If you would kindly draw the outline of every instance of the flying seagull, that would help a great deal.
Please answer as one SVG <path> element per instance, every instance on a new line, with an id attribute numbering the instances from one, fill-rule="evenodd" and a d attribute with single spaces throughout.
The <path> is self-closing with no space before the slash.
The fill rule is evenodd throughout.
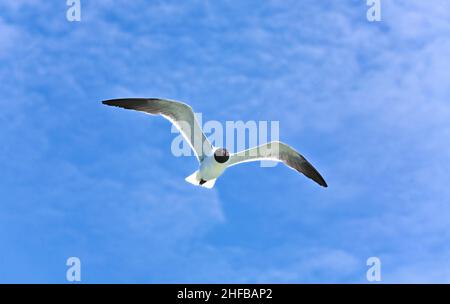
<path id="1" fill-rule="evenodd" d="M 231 166 L 245 162 L 267 160 L 282 162 L 289 167 L 303 174 L 323 187 L 327 187 L 327 184 L 320 174 L 304 157 L 295 150 L 286 144 L 276 141 L 265 144 L 233 154 L 231 154 L 224 148 L 217 148 L 212 145 L 203 132 L 194 115 L 192 108 L 187 104 L 175 101 L 153 98 L 129 98 L 125 99 L 115 99 L 103 101 L 104 105 L 114 106 L 139 111 L 154 115 L 160 114 L 174 124 L 193 150 L 199 162 L 199 169 L 185 179 L 189 183 L 207 188 L 213 188 L 217 178 L 222 175 L 225 169 Z"/>

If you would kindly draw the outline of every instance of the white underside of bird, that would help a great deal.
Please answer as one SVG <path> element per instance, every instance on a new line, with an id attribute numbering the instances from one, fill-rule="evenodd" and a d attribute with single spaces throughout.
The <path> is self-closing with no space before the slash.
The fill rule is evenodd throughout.
<path id="1" fill-rule="evenodd" d="M 194 185 L 199 185 L 209 189 L 213 188 L 218 177 L 223 174 L 228 165 L 219 163 L 215 160 L 213 156 L 209 156 L 204 159 L 200 165 L 199 169 L 185 179 L 188 182 Z M 205 181 L 205 183 L 200 184 L 201 180 Z"/>
<path id="2" fill-rule="evenodd" d="M 303 174 L 323 187 L 327 187 L 327 184 L 319 173 L 304 157 L 291 147 L 281 142 L 276 141 L 265 144 L 246 150 L 231 154 L 225 148 L 218 148 L 213 146 L 206 137 L 196 119 L 191 107 L 184 103 L 169 100 L 150 98 L 130 98 L 128 99 L 116 99 L 103 101 L 103 104 L 140 111 L 155 115 L 159 114 L 175 125 L 193 150 L 199 162 L 199 169 L 185 179 L 188 183 L 210 189 L 213 188 L 218 177 L 222 175 L 227 168 L 237 164 L 253 161 L 263 161 L 268 160 L 282 162 L 289 167 Z"/>

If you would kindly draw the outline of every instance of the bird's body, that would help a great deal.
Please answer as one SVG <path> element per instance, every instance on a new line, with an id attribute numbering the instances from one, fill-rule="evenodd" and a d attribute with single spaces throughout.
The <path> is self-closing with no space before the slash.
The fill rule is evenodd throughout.
<path id="1" fill-rule="evenodd" d="M 199 170 L 196 171 L 185 179 L 188 182 L 194 185 L 198 185 L 202 186 L 206 188 L 212 188 L 214 185 L 217 178 L 222 175 L 227 167 L 227 165 L 222 163 L 217 162 L 213 156 L 208 156 L 201 162 L 199 166 Z"/>
<path id="2" fill-rule="evenodd" d="M 213 155 L 205 158 L 203 162 L 200 165 L 199 172 L 198 170 L 199 176 L 199 178 L 204 180 L 207 181 L 211 180 L 216 179 L 221 175 L 222 175 L 226 168 L 227 168 L 227 164 L 219 163 L 214 159 Z"/>
<path id="3" fill-rule="evenodd" d="M 157 99 L 131 98 L 133 99 L 116 99 L 103 101 L 104 104 L 114 106 L 145 112 L 151 114 L 160 114 L 174 124 L 180 131 L 184 138 L 189 144 L 194 151 L 199 163 L 199 169 L 185 179 L 187 182 L 207 188 L 213 188 L 217 178 L 222 175 L 228 167 L 245 162 L 267 160 L 282 162 L 291 168 L 303 174 L 312 179 L 323 187 L 327 187 L 326 182 L 315 168 L 300 154 L 292 148 L 281 142 L 271 142 L 266 144 L 233 154 L 231 154 L 224 148 L 217 148 L 212 145 L 202 131 L 195 117 L 191 107 L 183 103 L 169 100 Z"/>

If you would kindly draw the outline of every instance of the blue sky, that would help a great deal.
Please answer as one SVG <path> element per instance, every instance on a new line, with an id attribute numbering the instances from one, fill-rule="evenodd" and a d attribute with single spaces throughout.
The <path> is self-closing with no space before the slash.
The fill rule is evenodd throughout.
<path id="1" fill-rule="evenodd" d="M 74 255 L 82 260 L 82 282 L 201 283 L 233 282 L 237 283 L 366 282 L 366 259 L 374 255 L 382 260 L 382 282 L 450 282 L 450 191 L 448 186 L 450 166 L 450 2 L 443 0 L 382 0 L 382 22 L 367 22 L 365 0 L 325 1 L 306 0 L 268 1 L 142 1 L 82 0 L 82 22 L 67 23 L 65 1 L 0 0 L 0 199 L 0 282 L 66 282 L 66 259 Z M 162 118 L 101 106 L 100 100 L 120 97 L 163 97 L 187 102 L 207 120 L 280 120 L 280 139 L 298 149 L 322 172 L 330 187 L 325 190 L 285 167 L 261 168 L 255 163 L 230 168 L 210 192 L 183 182 L 197 167 L 195 158 L 174 158 L 169 149 L 175 135 L 170 133 L 170 124 Z"/>

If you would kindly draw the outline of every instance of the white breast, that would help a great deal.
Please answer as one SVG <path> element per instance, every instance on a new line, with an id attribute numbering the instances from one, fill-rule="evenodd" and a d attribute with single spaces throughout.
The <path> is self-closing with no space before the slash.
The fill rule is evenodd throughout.
<path id="1" fill-rule="evenodd" d="M 200 173 L 199 171 L 200 178 L 204 179 L 205 180 L 210 180 L 215 179 L 220 176 L 223 172 L 225 170 L 226 166 L 225 164 L 221 164 L 215 161 L 213 157 L 207 157 L 202 163 L 200 167 Z"/>

